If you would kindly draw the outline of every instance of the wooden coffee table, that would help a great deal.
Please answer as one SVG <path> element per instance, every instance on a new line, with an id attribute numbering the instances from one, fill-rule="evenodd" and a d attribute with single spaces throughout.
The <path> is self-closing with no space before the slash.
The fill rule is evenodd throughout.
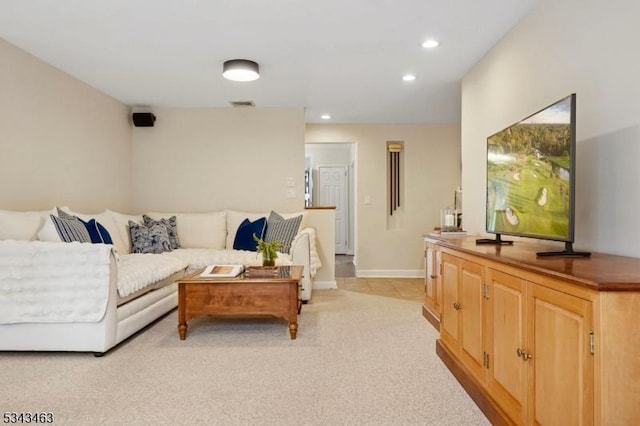
<path id="1" fill-rule="evenodd" d="M 303 271 L 303 266 L 288 266 L 288 276 L 276 277 L 246 278 L 243 274 L 234 278 L 206 278 L 200 277 L 201 270 L 177 281 L 178 285 L 178 329 L 180 340 L 185 340 L 188 327 L 187 322 L 196 317 L 205 315 L 220 316 L 271 316 L 287 320 L 291 339 L 296 339 L 298 325 L 297 318 L 301 305 L 298 294 L 298 287 Z"/>

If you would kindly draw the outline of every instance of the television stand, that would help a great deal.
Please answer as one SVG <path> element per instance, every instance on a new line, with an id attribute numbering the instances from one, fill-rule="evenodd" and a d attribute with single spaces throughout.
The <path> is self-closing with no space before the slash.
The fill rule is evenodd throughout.
<path id="1" fill-rule="evenodd" d="M 507 240 L 502 240 L 501 238 L 501 234 L 496 234 L 496 238 L 494 239 L 476 239 L 476 244 L 479 245 L 513 245 L 513 241 Z"/>
<path id="2" fill-rule="evenodd" d="M 537 257 L 550 257 L 554 256 L 561 257 L 570 257 L 575 258 L 586 257 L 590 257 L 591 253 L 587 252 L 574 251 L 573 247 L 571 242 L 565 242 L 565 249 L 561 251 L 536 252 Z"/>

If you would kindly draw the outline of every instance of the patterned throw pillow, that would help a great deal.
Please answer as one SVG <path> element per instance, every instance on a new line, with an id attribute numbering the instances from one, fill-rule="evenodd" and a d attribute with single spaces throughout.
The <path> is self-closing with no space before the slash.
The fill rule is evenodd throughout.
<path id="1" fill-rule="evenodd" d="M 274 211 L 271 211 L 267 223 L 267 227 L 264 240 L 267 242 L 281 241 L 283 246 L 281 250 L 284 254 L 290 251 L 291 244 L 299 229 L 302 219 L 302 215 L 287 219 L 285 219 Z"/>
<path id="2" fill-rule="evenodd" d="M 263 239 L 266 223 L 266 218 L 262 217 L 252 222 L 247 218 L 239 225 L 234 241 L 233 248 L 235 250 L 240 250 L 257 251 L 257 245 L 253 237 L 254 233 L 259 239 Z"/>
<path id="3" fill-rule="evenodd" d="M 129 221 L 129 228 L 132 244 L 132 253 L 154 253 L 156 254 L 171 251 L 171 246 L 167 229 L 163 223 L 157 222 L 149 227 Z"/>
<path id="4" fill-rule="evenodd" d="M 62 242 L 72 242 L 76 241 L 84 243 L 91 243 L 91 238 L 84 224 L 76 217 L 68 214 L 58 208 L 58 217 L 52 214 L 51 213 L 50 217 Z"/>
<path id="5" fill-rule="evenodd" d="M 155 220 L 148 216 L 144 214 L 142 215 L 145 227 L 150 227 L 157 223 L 162 223 L 166 227 L 171 245 L 171 249 L 176 249 L 180 248 L 180 244 L 177 229 L 177 221 L 176 216 L 172 216 L 169 218 L 164 218 L 157 220 Z"/>

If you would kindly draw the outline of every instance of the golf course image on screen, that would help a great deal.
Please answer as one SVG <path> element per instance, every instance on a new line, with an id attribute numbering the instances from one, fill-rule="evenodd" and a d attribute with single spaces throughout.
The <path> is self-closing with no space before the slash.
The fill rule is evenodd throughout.
<path id="1" fill-rule="evenodd" d="M 528 236 L 567 241 L 570 237 L 570 223 L 572 215 L 571 154 L 572 145 L 571 104 L 572 98 L 568 97 L 520 122 L 489 137 L 487 143 L 487 228 L 489 232 Z"/>

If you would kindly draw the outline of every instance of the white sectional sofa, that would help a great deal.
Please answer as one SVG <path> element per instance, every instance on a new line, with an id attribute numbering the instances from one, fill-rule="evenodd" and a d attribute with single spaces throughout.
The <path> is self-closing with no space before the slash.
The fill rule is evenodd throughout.
<path id="1" fill-rule="evenodd" d="M 177 306 L 177 287 L 175 279 L 210 264 L 232 264 L 259 265 L 263 261 L 257 252 L 233 249 L 236 230 L 245 217 L 252 221 L 269 214 L 241 212 L 232 210 L 204 213 L 146 213 L 155 220 L 175 216 L 181 248 L 159 254 L 144 254 L 130 253 L 129 221 L 142 223 L 142 215 L 128 215 L 108 210 L 99 214 L 80 214 L 64 210 L 85 220 L 94 219 L 106 228 L 114 244 L 61 243 L 49 217 L 50 212 L 12 212 L 0 209 L 0 351 L 84 351 L 100 355 Z M 303 212 L 301 227 L 291 245 L 290 253 L 279 253 L 277 264 L 299 264 L 305 267 L 300 294 L 304 302 L 311 300 L 313 280 L 320 263 L 315 245 L 315 230 L 305 226 Z M 289 218 L 297 214 L 282 215 Z"/>

